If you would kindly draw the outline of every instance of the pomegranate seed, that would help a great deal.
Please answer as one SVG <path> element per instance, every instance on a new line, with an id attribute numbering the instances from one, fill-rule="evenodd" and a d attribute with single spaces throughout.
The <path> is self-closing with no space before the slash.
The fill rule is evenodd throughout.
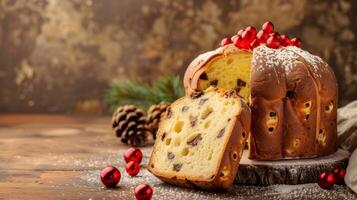
<path id="1" fill-rule="evenodd" d="M 268 21 L 266 22 L 262 25 L 262 30 L 263 30 L 268 33 L 270 33 L 274 30 L 274 26 L 272 22 Z"/>
<path id="2" fill-rule="evenodd" d="M 269 35 L 269 36 L 278 37 L 281 35 L 277 32 L 271 32 Z"/>
<path id="3" fill-rule="evenodd" d="M 242 37 L 245 41 L 246 40 L 250 42 L 254 40 L 255 36 L 251 31 L 247 31 L 247 30 L 242 33 Z"/>
<path id="4" fill-rule="evenodd" d="M 239 35 L 234 44 L 237 48 L 244 49 L 249 49 L 250 47 L 250 43 L 246 40 L 244 39 L 240 36 Z"/>
<path id="5" fill-rule="evenodd" d="M 302 45 L 302 43 L 300 39 L 298 38 L 294 38 L 290 40 L 290 44 L 292 45 L 300 48 Z"/>
<path id="6" fill-rule="evenodd" d="M 242 34 L 244 30 L 243 31 L 242 29 L 238 31 L 237 34 L 238 36 L 242 36 Z"/>
<path id="7" fill-rule="evenodd" d="M 229 44 L 233 43 L 231 39 L 232 38 L 224 38 L 223 40 L 222 38 L 221 45 L 221 46 L 225 46 Z"/>
<path id="8" fill-rule="evenodd" d="M 232 44 L 233 43 L 235 43 L 238 38 L 238 35 L 235 35 L 231 37 Z"/>
<path id="9" fill-rule="evenodd" d="M 245 31 L 249 31 L 253 33 L 251 34 L 255 37 L 257 32 L 255 28 L 252 26 L 248 26 L 245 30 Z"/>
<path id="10" fill-rule="evenodd" d="M 239 48 L 239 44 L 242 39 L 241 40 L 241 36 L 237 35 L 237 36 L 234 41 L 233 44 L 238 48 Z"/>
<path id="11" fill-rule="evenodd" d="M 284 35 L 280 35 L 279 38 L 281 45 L 285 47 L 290 45 L 290 41 L 288 37 L 289 36 Z"/>
<path id="12" fill-rule="evenodd" d="M 262 42 L 264 43 L 264 41 L 265 43 L 268 37 L 268 34 L 262 30 L 260 30 L 257 34 L 256 36 L 257 38 L 258 39 Z"/>
<path id="13" fill-rule="evenodd" d="M 243 40 L 241 36 L 238 35 L 234 43 L 234 44 L 237 48 L 241 48 L 241 44 L 242 40 Z"/>
<path id="14" fill-rule="evenodd" d="M 250 44 L 250 48 L 253 49 L 257 47 L 261 44 L 262 44 L 260 40 L 256 38 L 256 39 L 253 40 Z"/>
<path id="15" fill-rule="evenodd" d="M 267 40 L 267 41 L 266 43 L 269 48 L 273 48 L 276 49 L 280 47 L 280 43 L 278 38 L 270 36 Z"/>

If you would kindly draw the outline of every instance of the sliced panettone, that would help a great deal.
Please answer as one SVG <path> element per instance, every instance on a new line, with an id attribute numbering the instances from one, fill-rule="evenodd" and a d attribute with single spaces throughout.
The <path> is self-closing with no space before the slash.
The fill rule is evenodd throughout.
<path id="1" fill-rule="evenodd" d="M 185 74 L 184 82 L 187 95 L 193 92 L 203 90 L 211 85 L 215 85 L 219 88 L 237 90 L 238 94 L 248 101 L 252 111 L 252 124 L 249 142 L 250 159 L 275 160 L 287 158 L 309 158 L 331 154 L 336 151 L 337 128 L 336 124 L 337 106 L 337 82 L 331 68 L 320 58 L 295 46 L 291 46 L 274 49 L 262 44 L 251 51 L 241 50 L 232 45 L 227 45 L 198 56 L 188 67 Z"/>
<path id="2" fill-rule="evenodd" d="M 197 93 L 192 93 L 191 96 L 183 97 L 172 104 L 168 109 L 166 114 L 160 124 L 157 137 L 149 164 L 149 170 L 155 175 L 164 181 L 173 184 L 190 187 L 199 187 L 204 189 L 225 190 L 229 190 L 231 187 L 236 174 L 246 139 L 248 135 L 250 127 L 250 110 L 243 99 L 237 96 L 235 91 L 222 91 L 211 87 L 203 92 Z"/>

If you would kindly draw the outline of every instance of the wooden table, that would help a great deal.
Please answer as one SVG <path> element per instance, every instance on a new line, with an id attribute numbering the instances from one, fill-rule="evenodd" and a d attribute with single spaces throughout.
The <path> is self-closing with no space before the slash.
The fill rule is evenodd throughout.
<path id="1" fill-rule="evenodd" d="M 127 147 L 121 144 L 110 130 L 110 117 L 102 117 L 65 116 L 55 115 L 12 115 L 1 114 L 0 119 L 0 199 L 34 199 L 38 200 L 45 199 L 134 199 L 133 189 L 138 183 L 146 182 L 154 188 L 154 199 L 263 199 L 357 199 L 356 195 L 345 186 L 336 186 L 330 191 L 321 189 L 315 184 L 310 184 L 290 186 L 286 185 L 277 185 L 266 187 L 235 185 L 233 191 L 229 193 L 213 193 L 204 191 L 174 187 L 163 183 L 151 175 L 144 166 L 137 177 L 132 178 L 127 175 L 124 170 L 123 152 Z M 100 182 L 98 177 L 100 170 L 108 165 L 118 165 L 122 175 L 122 179 L 118 187 L 114 189 L 105 189 Z M 144 156 L 143 165 L 147 163 L 151 148 L 146 146 L 143 150 Z"/>

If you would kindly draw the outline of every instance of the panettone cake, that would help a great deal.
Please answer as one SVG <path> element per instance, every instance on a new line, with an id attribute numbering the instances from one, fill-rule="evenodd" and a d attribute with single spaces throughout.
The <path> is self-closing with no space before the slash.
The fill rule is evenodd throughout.
<path id="1" fill-rule="evenodd" d="M 184 83 L 187 96 L 172 104 L 167 112 L 167 116 L 161 121 L 156 141 L 149 166 L 150 171 L 163 180 L 170 183 L 187 186 L 197 186 L 207 189 L 229 189 L 237 169 L 246 136 L 249 131 L 248 146 L 249 158 L 256 160 L 275 160 L 297 158 L 310 158 L 328 155 L 336 151 L 337 129 L 336 119 L 337 113 L 337 82 L 331 67 L 319 57 L 301 49 L 301 41 L 296 38 L 291 39 L 274 31 L 272 23 L 266 22 L 258 33 L 255 28 L 250 26 L 231 37 L 223 39 L 219 48 L 201 55 L 194 59 L 185 72 Z M 223 130 L 223 136 L 218 138 Z"/>
<path id="2" fill-rule="evenodd" d="M 311 54 L 295 45 L 283 45 L 273 49 L 268 39 L 265 43 L 253 48 L 240 48 L 232 41 L 213 51 L 205 53 L 199 56 L 191 63 L 186 71 L 184 81 L 185 88 L 188 95 L 194 91 L 200 91 L 211 85 L 226 89 L 235 89 L 239 95 L 248 101 L 252 111 L 252 123 L 249 144 L 250 158 L 261 160 L 274 160 L 288 158 L 308 158 L 331 154 L 336 151 L 337 127 L 336 121 L 337 109 L 337 83 L 333 72 L 327 63 L 317 56 Z"/>

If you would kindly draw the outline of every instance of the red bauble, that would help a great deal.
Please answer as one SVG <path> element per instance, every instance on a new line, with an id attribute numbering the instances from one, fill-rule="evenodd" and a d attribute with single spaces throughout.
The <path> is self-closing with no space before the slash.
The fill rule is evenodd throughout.
<path id="1" fill-rule="evenodd" d="M 298 38 L 294 38 L 290 40 L 290 44 L 292 45 L 300 48 L 302 45 L 302 43 L 300 39 Z"/>
<path id="2" fill-rule="evenodd" d="M 112 166 L 108 166 L 101 171 L 100 176 L 102 182 L 105 186 L 109 188 L 114 187 L 118 184 L 121 178 L 121 176 L 120 171 L 116 168 Z"/>
<path id="3" fill-rule="evenodd" d="M 324 189 L 331 189 L 335 183 L 335 178 L 333 174 L 327 171 L 323 171 L 323 172 L 319 174 L 318 179 L 317 181 L 319 186 Z"/>
<path id="4" fill-rule="evenodd" d="M 266 33 L 270 33 L 274 30 L 274 26 L 273 23 L 272 23 L 269 21 L 265 22 L 262 26 L 262 30 L 266 32 Z"/>
<path id="5" fill-rule="evenodd" d="M 274 37 L 273 38 L 272 36 L 268 38 L 266 42 L 266 44 L 269 48 L 273 48 L 276 49 L 280 47 L 280 42 L 278 38 Z"/>
<path id="6" fill-rule="evenodd" d="M 137 186 L 136 185 L 135 192 L 135 196 L 137 200 L 150 200 L 152 196 L 153 192 L 153 190 L 149 185 L 145 184 L 141 184 Z"/>
<path id="7" fill-rule="evenodd" d="M 255 37 L 257 33 L 256 29 L 252 26 L 249 26 L 244 30 L 247 31 L 251 32 L 254 37 Z"/>
<path id="8" fill-rule="evenodd" d="M 336 182 L 336 184 L 343 185 L 345 184 L 344 179 L 346 172 L 346 170 L 342 167 L 338 167 L 334 169 L 333 172 L 332 172 L 335 178 Z"/>
<path id="9" fill-rule="evenodd" d="M 281 45 L 285 47 L 285 46 L 289 46 L 290 45 L 290 41 L 288 37 L 285 35 L 280 35 L 279 37 L 280 43 Z"/>
<path id="10" fill-rule="evenodd" d="M 140 149 L 139 149 L 132 147 L 130 148 L 125 152 L 124 157 L 124 158 L 127 163 L 131 161 L 135 161 L 139 163 L 139 165 L 142 159 L 143 155 Z"/>
<path id="11" fill-rule="evenodd" d="M 233 43 L 231 39 L 232 38 L 224 38 L 223 40 L 222 38 L 221 45 L 222 46 L 223 46 Z"/>
<path id="12" fill-rule="evenodd" d="M 265 43 L 269 36 L 270 35 L 262 30 L 260 30 L 257 34 L 256 36 L 257 38 L 258 39 L 264 43 Z"/>
<path id="13" fill-rule="evenodd" d="M 140 169 L 140 167 L 139 163 L 138 163 L 134 161 L 129 161 L 131 162 L 127 163 L 126 168 L 125 168 L 127 173 L 131 176 L 135 176 L 139 173 Z"/>

